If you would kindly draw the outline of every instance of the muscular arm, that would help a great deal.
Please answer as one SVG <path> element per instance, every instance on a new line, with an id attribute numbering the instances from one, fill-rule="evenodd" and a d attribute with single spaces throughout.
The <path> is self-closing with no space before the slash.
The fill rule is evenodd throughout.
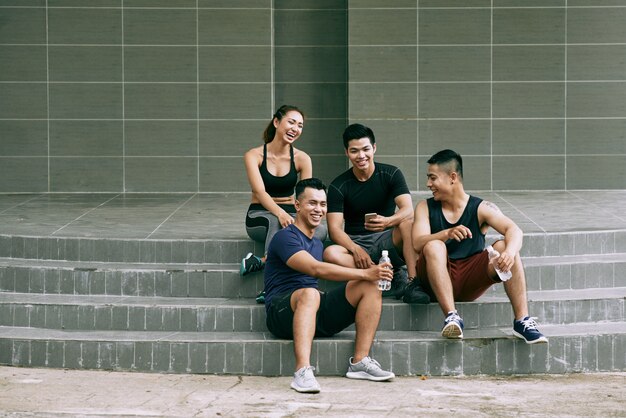
<path id="1" fill-rule="evenodd" d="M 386 263 L 381 265 L 373 265 L 366 269 L 358 269 L 345 267 L 335 264 L 318 261 L 306 251 L 302 250 L 294 254 L 287 260 L 287 264 L 290 268 L 313 277 L 334 281 L 345 281 L 356 280 L 375 281 L 384 278 L 390 281 L 393 277 L 393 271 L 390 264 Z"/>
<path id="2" fill-rule="evenodd" d="M 439 240 L 445 242 L 451 239 L 458 241 L 472 237 L 470 229 L 463 225 L 459 225 L 452 228 L 445 229 L 436 233 L 432 234 L 431 229 L 428 206 L 426 201 L 420 201 L 416 207 L 415 212 L 415 219 L 413 224 L 412 235 L 413 246 L 416 252 L 420 253 L 426 243 L 433 240 Z"/>
<path id="3" fill-rule="evenodd" d="M 361 269 L 365 269 L 374 264 L 373 262 L 365 250 L 360 246 L 352 241 L 348 234 L 346 234 L 343 228 L 343 224 L 344 220 L 343 213 L 338 212 L 327 213 L 327 223 L 329 235 L 333 242 L 343 247 L 351 253 L 354 259 L 356 266 Z"/>
<path id="4" fill-rule="evenodd" d="M 521 249 L 523 241 L 523 233 L 519 227 L 509 218 L 501 212 L 497 205 L 488 201 L 482 201 L 478 208 L 478 219 L 480 224 L 492 227 L 499 233 L 504 236 L 505 248 L 501 255 L 501 261 L 508 267 L 503 271 L 508 271 L 513 264 L 514 259 Z"/>
<path id="5" fill-rule="evenodd" d="M 259 169 L 259 159 L 257 149 L 253 149 L 244 154 L 244 160 L 248 179 L 253 195 L 256 197 L 263 207 L 276 216 L 279 220 L 282 226 L 284 227 L 293 222 L 293 218 L 279 206 L 274 201 L 270 195 L 266 191 Z"/>
<path id="6" fill-rule="evenodd" d="M 419 253 L 420 253 L 426 243 L 432 240 L 439 240 L 444 241 L 447 239 L 444 231 L 441 231 L 435 234 L 431 234 L 431 229 L 430 224 L 428 207 L 426 201 L 422 200 L 417 205 L 415 209 L 414 220 L 412 231 L 412 238 L 414 250 Z"/>

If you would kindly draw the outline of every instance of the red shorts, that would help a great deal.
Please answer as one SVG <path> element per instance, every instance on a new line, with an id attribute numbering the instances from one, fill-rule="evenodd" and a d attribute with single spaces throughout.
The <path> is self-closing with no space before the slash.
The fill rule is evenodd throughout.
<path id="1" fill-rule="evenodd" d="M 448 258 L 448 270 L 452 283 L 454 300 L 458 302 L 466 302 L 475 300 L 488 290 L 489 287 L 501 280 L 489 278 L 488 269 L 489 260 L 487 251 L 483 251 L 464 259 L 452 260 Z M 428 281 L 425 258 L 421 255 L 416 263 L 417 275 L 420 280 L 424 291 L 430 295 L 432 300 L 437 300 Z"/>

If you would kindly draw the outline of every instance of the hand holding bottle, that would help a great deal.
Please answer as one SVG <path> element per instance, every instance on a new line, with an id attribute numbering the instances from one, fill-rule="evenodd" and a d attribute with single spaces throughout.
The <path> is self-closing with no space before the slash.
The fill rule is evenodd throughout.
<path id="1" fill-rule="evenodd" d="M 496 264 L 497 261 L 501 254 L 490 245 L 485 249 L 487 249 L 490 263 L 492 264 L 501 281 L 504 282 L 508 280 L 512 277 L 512 273 L 510 270 L 506 272 L 499 269 Z"/>

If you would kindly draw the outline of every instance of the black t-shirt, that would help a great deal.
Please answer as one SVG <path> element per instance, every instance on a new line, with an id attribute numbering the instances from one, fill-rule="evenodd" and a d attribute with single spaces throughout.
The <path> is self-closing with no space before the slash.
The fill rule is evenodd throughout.
<path id="1" fill-rule="evenodd" d="M 345 224 L 344 230 L 349 235 L 362 235 L 374 233 L 365 229 L 364 224 L 364 214 L 369 213 L 376 213 L 383 216 L 392 216 L 396 210 L 395 198 L 401 195 L 410 193 L 403 174 L 396 166 L 376 162 L 374 172 L 368 180 L 362 182 L 355 177 L 352 168 L 346 171 L 333 180 L 328 189 L 328 213 L 343 212 Z"/>

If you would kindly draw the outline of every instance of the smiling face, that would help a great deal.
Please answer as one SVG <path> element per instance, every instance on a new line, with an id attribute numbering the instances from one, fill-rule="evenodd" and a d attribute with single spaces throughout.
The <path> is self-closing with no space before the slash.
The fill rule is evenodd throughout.
<path id="1" fill-rule="evenodd" d="M 371 173 L 374 169 L 374 163 L 373 159 L 376 151 L 376 145 L 371 143 L 371 140 L 367 137 L 362 137 L 364 138 L 354 139 L 349 141 L 346 151 L 346 154 L 352 164 L 354 169 L 362 173 Z"/>
<path id="2" fill-rule="evenodd" d="M 312 187 L 306 187 L 302 193 L 298 197 L 295 202 L 295 206 L 297 214 L 297 223 L 309 230 L 313 230 L 319 225 L 326 214 L 327 210 L 327 201 L 326 192 Z"/>
<path id="3" fill-rule="evenodd" d="M 290 144 L 297 140 L 302 133 L 304 121 L 302 114 L 294 110 L 288 112 L 279 120 L 275 117 L 273 123 L 276 128 L 276 132 L 274 138 L 278 138 Z"/>
<path id="4" fill-rule="evenodd" d="M 455 183 L 458 182 L 459 178 L 457 173 L 451 170 L 449 164 L 442 165 L 434 164 L 429 164 L 428 166 L 426 187 L 433 193 L 433 198 L 437 201 L 444 200 L 453 193 Z"/>

